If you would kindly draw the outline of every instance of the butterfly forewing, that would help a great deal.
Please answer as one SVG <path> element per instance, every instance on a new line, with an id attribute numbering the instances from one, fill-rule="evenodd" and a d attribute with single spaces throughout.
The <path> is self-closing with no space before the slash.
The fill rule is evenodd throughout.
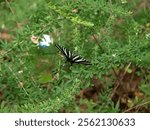
<path id="1" fill-rule="evenodd" d="M 59 46 L 61 45 L 56 44 L 55 45 L 61 52 L 65 57 L 67 60 L 68 58 L 67 52 L 66 48 Z"/>
<path id="2" fill-rule="evenodd" d="M 68 59 L 71 59 L 72 57 L 71 52 L 65 48 L 64 49 L 64 50 Z"/>

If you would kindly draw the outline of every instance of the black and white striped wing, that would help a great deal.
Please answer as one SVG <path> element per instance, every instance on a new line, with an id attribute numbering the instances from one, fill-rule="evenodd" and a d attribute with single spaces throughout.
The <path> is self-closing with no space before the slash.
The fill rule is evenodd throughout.
<path id="1" fill-rule="evenodd" d="M 55 45 L 61 52 L 65 57 L 68 61 L 69 60 L 72 58 L 72 53 L 67 49 L 57 44 L 55 44 Z"/>
<path id="2" fill-rule="evenodd" d="M 78 63 L 87 65 L 91 65 L 91 61 L 90 63 L 89 61 L 85 59 L 80 56 L 76 55 L 75 54 L 72 58 L 72 62 L 74 63 Z"/>

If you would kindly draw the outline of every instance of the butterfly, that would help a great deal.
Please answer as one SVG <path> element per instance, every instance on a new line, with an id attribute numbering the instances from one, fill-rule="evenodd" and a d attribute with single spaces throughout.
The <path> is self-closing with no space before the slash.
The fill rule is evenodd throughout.
<path id="1" fill-rule="evenodd" d="M 87 65 L 91 65 L 91 61 L 90 63 L 89 61 L 85 59 L 80 56 L 73 53 L 69 50 L 64 47 L 60 46 L 59 44 L 55 44 L 55 45 L 61 52 L 66 59 L 67 61 L 71 63 L 71 65 L 75 63 L 77 63 Z"/>
<path id="2" fill-rule="evenodd" d="M 44 34 L 43 37 L 39 43 L 39 47 L 40 46 L 44 48 L 50 46 L 50 44 L 53 44 L 53 38 L 46 34 Z"/>
<path id="3" fill-rule="evenodd" d="M 37 36 L 32 35 L 31 39 L 33 43 L 37 44 L 39 47 L 45 48 L 49 46 L 51 45 L 49 44 L 53 44 L 53 38 L 50 36 L 46 34 L 43 34 L 43 38 L 39 41 L 39 37 Z"/>

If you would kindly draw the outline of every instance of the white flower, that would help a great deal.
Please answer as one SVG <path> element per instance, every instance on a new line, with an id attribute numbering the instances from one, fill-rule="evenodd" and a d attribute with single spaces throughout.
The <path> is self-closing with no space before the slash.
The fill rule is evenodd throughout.
<path id="1" fill-rule="evenodd" d="M 19 74 L 23 73 L 23 70 L 19 70 L 18 72 Z"/>
<path id="2" fill-rule="evenodd" d="M 149 39 L 150 37 L 150 33 L 146 34 L 146 39 Z"/>
<path id="3" fill-rule="evenodd" d="M 128 1 L 126 0 L 121 0 L 121 3 L 124 4 L 128 3 Z"/>
<path id="4" fill-rule="evenodd" d="M 42 40 L 37 44 L 41 47 L 46 47 L 51 45 L 49 44 L 53 44 L 53 38 L 50 36 L 46 34 L 43 34 L 43 36 Z"/>
<path id="5" fill-rule="evenodd" d="M 116 57 L 116 54 L 112 54 L 113 57 Z"/>

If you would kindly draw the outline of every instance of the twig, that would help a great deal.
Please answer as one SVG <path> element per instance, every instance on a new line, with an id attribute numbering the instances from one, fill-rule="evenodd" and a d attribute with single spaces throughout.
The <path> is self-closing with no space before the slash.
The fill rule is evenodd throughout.
<path id="1" fill-rule="evenodd" d="M 131 111 L 133 109 L 138 108 L 145 105 L 150 103 L 150 101 L 146 101 L 146 102 L 140 104 L 128 109 L 123 112 L 125 113 Z"/>
<path id="2" fill-rule="evenodd" d="M 131 61 L 127 66 L 122 76 L 117 85 L 114 89 L 111 95 L 111 99 L 113 97 L 116 91 L 123 79 L 127 71 L 131 64 Z"/>
<path id="3" fill-rule="evenodd" d="M 99 42 L 95 36 L 94 34 L 92 35 L 96 43 L 100 48 L 104 53 L 104 51 L 102 47 L 99 43 Z"/>
<path id="4" fill-rule="evenodd" d="M 118 75 L 113 66 L 112 65 L 112 69 L 117 79 Z"/>
<path id="5" fill-rule="evenodd" d="M 12 74 L 15 78 L 16 82 L 18 83 L 18 87 L 19 87 L 19 83 L 21 83 L 21 82 L 14 72 L 13 71 L 9 66 L 5 64 L 9 70 L 10 70 Z M 33 103 L 33 101 L 28 93 L 24 87 L 25 86 L 21 86 L 24 91 L 29 98 L 31 102 L 32 101 Z"/>
<path id="6" fill-rule="evenodd" d="M 7 3 L 7 4 L 12 14 L 15 16 L 14 10 L 12 8 L 9 1 L 7 0 L 4 1 Z M 16 22 L 15 20 L 16 24 L 18 24 L 17 20 Z M 17 15 L 16 16 L 17 18 Z"/>
<path id="7" fill-rule="evenodd" d="M 0 59 L 4 57 L 2 56 L 4 56 L 9 52 L 13 50 L 16 46 L 22 44 L 23 42 L 22 40 L 21 42 L 14 44 L 14 46 L 9 49 L 0 56 Z"/>

